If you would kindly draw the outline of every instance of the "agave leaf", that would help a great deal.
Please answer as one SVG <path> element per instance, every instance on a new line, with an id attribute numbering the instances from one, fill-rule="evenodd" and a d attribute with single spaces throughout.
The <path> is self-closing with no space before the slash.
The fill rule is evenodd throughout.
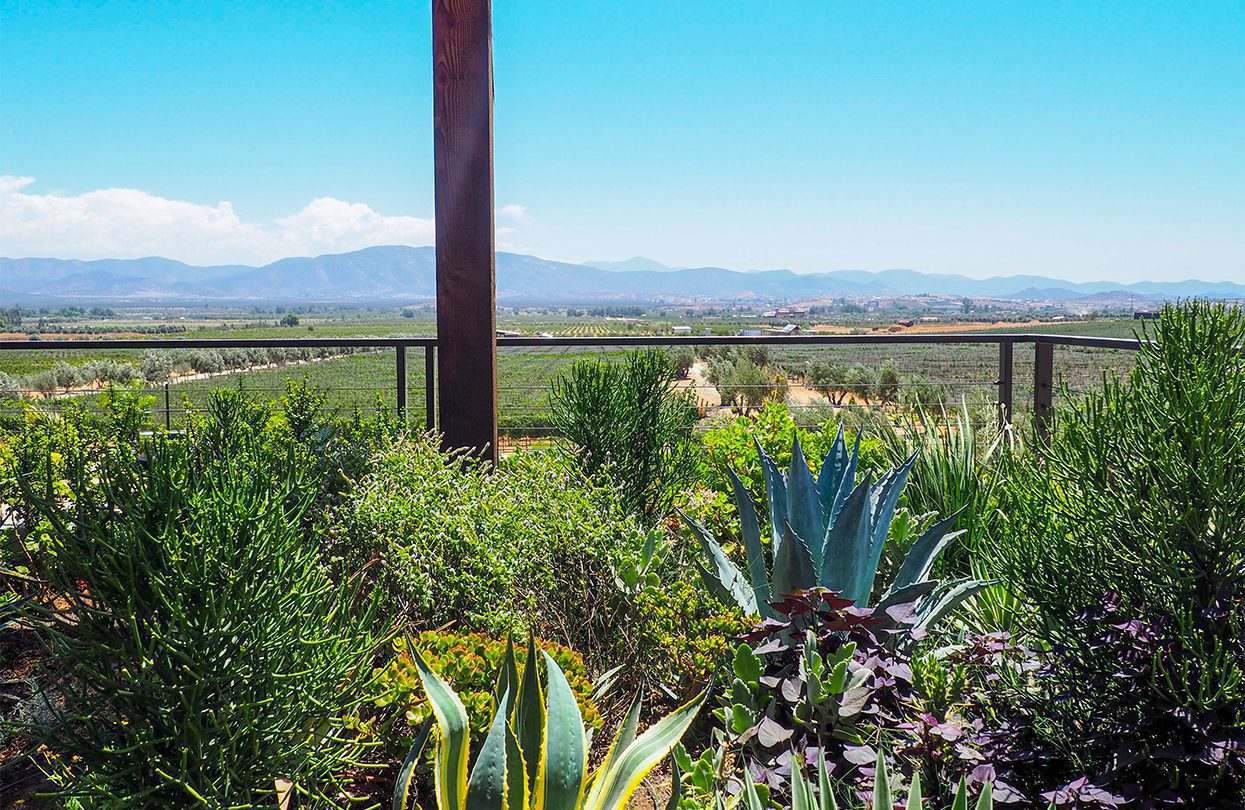
<path id="1" fill-rule="evenodd" d="M 527 779 L 525 759 L 517 736 L 511 724 L 506 725 L 506 776 L 507 786 L 506 803 L 509 810 L 529 810 L 531 804 L 529 784 Z"/>
<path id="2" fill-rule="evenodd" d="M 540 772 L 540 764 L 544 754 L 546 714 L 545 697 L 540 684 L 538 658 L 534 636 L 529 632 L 524 668 L 518 689 L 514 710 L 514 727 L 525 762 L 524 769 L 530 790 L 535 793 Z"/>
<path id="3" fill-rule="evenodd" d="M 763 617 L 774 615 L 769 605 L 771 599 L 769 577 L 760 535 L 760 530 L 755 501 L 736 473 L 728 465 L 727 470 L 732 486 L 735 501 L 741 524 L 741 534 L 747 557 L 747 569 L 758 611 Z"/>
<path id="4" fill-rule="evenodd" d="M 817 770 L 818 792 L 818 810 L 837 810 L 837 803 L 834 794 L 828 767 L 825 758 L 824 746 L 819 748 Z"/>
<path id="5" fill-rule="evenodd" d="M 721 601 L 736 604 L 749 615 L 758 615 L 758 607 L 754 590 L 739 570 L 727 556 L 717 541 L 707 529 L 680 509 L 676 508 L 681 518 L 699 538 L 712 567 L 707 569 L 696 561 L 707 586 Z"/>
<path id="6" fill-rule="evenodd" d="M 435 748 L 434 767 L 434 779 L 438 805 L 441 810 L 458 810 L 464 807 L 467 793 L 467 775 L 469 751 L 469 728 L 467 715 L 461 700 L 449 685 L 427 665 L 417 649 L 407 644 L 435 716 L 438 732 L 438 743 Z"/>
<path id="7" fill-rule="evenodd" d="M 827 523 L 831 522 L 838 505 L 835 501 L 848 466 L 849 456 L 845 440 L 844 428 L 840 425 L 835 438 L 824 459 L 817 478 L 817 488 L 824 521 Z"/>
<path id="8" fill-rule="evenodd" d="M 787 520 L 796 534 L 805 539 L 811 553 L 816 572 L 821 558 L 821 544 L 824 539 L 824 527 L 820 502 L 815 481 L 810 471 L 799 440 L 798 432 L 794 433 L 791 462 L 787 476 Z"/>
<path id="9" fill-rule="evenodd" d="M 548 717 L 542 763 L 538 778 L 537 806 L 551 810 L 577 810 L 582 799 L 586 777 L 586 743 L 582 717 L 574 695 L 556 661 L 547 653 L 543 653 L 548 685 Z"/>
<path id="10" fill-rule="evenodd" d="M 497 710 L 492 723 L 472 769 L 467 788 L 467 806 L 474 810 L 507 810 L 507 718 L 504 711 Z"/>
<path id="11" fill-rule="evenodd" d="M 996 580 L 973 580 L 965 578 L 947 583 L 940 587 L 927 602 L 919 607 L 915 629 L 924 630 L 937 623 L 966 600 L 982 590 L 996 583 Z"/>
<path id="12" fill-rule="evenodd" d="M 923 798 L 921 780 L 919 771 L 914 770 L 911 780 L 906 806 L 906 810 L 921 810 Z"/>
<path id="13" fill-rule="evenodd" d="M 508 717 L 513 709 L 514 697 L 517 693 L 519 688 L 519 680 L 513 640 L 508 638 L 505 656 L 503 664 L 498 673 L 498 677 L 494 692 L 494 702 L 498 707 L 498 711 L 504 711 Z"/>
<path id="14" fill-rule="evenodd" d="M 782 473 L 776 463 L 765 451 L 754 435 L 754 442 L 758 451 L 765 485 L 770 515 L 771 540 L 771 554 L 776 556 L 782 543 L 782 528 L 786 519 L 786 508 L 787 504 L 786 485 Z"/>
<path id="15" fill-rule="evenodd" d="M 648 773 L 666 756 L 692 723 L 708 696 L 707 689 L 691 701 L 653 725 L 642 735 L 621 749 L 596 776 L 583 810 L 622 810 Z"/>
<path id="16" fill-rule="evenodd" d="M 992 810 L 993 806 L 992 789 L 992 782 L 988 781 L 984 781 L 982 787 L 982 791 L 976 804 L 976 810 Z"/>
<path id="17" fill-rule="evenodd" d="M 827 530 L 824 546 L 824 554 L 818 584 L 835 592 L 859 605 L 868 598 L 868 593 L 860 594 L 861 570 L 868 562 L 870 515 L 869 510 L 870 480 L 867 475 L 844 502 L 835 521 Z"/>
<path id="18" fill-rule="evenodd" d="M 873 794 L 873 810 L 893 810 L 893 800 L 890 785 L 889 775 L 884 755 L 879 749 L 876 763 L 875 782 Z"/>
<path id="19" fill-rule="evenodd" d="M 794 756 L 792 762 L 791 810 L 817 810 L 811 786 L 804 773 L 802 757 Z"/>
<path id="20" fill-rule="evenodd" d="M 614 759 L 628 746 L 634 741 L 638 728 L 639 719 L 641 711 L 641 699 L 638 693 L 631 704 L 627 714 L 603 760 L 598 771 L 598 775 L 608 769 L 610 762 Z"/>
<path id="21" fill-rule="evenodd" d="M 968 810 L 967 785 L 966 777 L 962 777 L 956 791 L 952 806 L 952 810 Z"/>
<path id="22" fill-rule="evenodd" d="M 964 511 L 960 510 L 927 529 L 911 547 L 889 587 L 888 592 L 919 582 L 928 578 L 931 569 L 938 556 L 946 545 L 963 533 L 962 531 L 947 533 Z"/>
<path id="23" fill-rule="evenodd" d="M 757 790 L 755 782 L 748 767 L 745 764 L 742 782 L 743 782 L 743 797 L 746 810 L 764 810 L 764 806 Z"/>
<path id="24" fill-rule="evenodd" d="M 871 594 L 881 557 L 898 501 L 917 456 L 915 452 L 903 465 L 890 471 L 880 482 L 876 490 L 876 501 L 873 505 L 872 524 L 870 528 L 869 549 L 869 561 L 862 570 L 861 586 L 865 600 Z"/>
<path id="25" fill-rule="evenodd" d="M 784 541 L 775 558 L 773 568 L 773 584 L 772 589 L 775 595 L 788 595 L 817 585 L 816 570 L 813 566 L 812 555 L 805 540 L 794 532 L 789 524 L 784 524 L 785 532 Z"/>
<path id="26" fill-rule="evenodd" d="M 884 593 L 877 606 L 875 615 L 882 613 L 892 605 L 910 603 L 915 602 L 935 590 L 939 584 L 936 580 L 924 580 L 897 589 L 893 586 Z"/>
<path id="27" fill-rule="evenodd" d="M 407 810 L 408 806 L 413 806 L 412 786 L 415 770 L 420 760 L 427 741 L 431 734 L 434 727 L 434 718 L 428 717 L 416 728 L 414 742 L 400 768 L 395 785 L 392 810 Z"/>
<path id="28" fill-rule="evenodd" d="M 827 525 L 831 524 L 836 520 L 843 505 L 855 486 L 855 480 L 858 464 L 861 435 L 858 431 L 852 452 L 849 457 L 832 504 L 832 509 L 827 515 Z"/>

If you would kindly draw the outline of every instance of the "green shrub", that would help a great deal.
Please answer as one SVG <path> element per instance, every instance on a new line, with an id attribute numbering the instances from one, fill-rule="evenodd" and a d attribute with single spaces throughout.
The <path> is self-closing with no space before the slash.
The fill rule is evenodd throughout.
<path id="1" fill-rule="evenodd" d="M 607 650 L 615 634 L 609 607 L 617 591 L 610 566 L 644 544 L 645 532 L 628 514 L 613 489 L 586 481 L 551 452 L 518 452 L 503 459 L 494 471 L 472 460 L 440 453 L 434 436 L 399 442 L 373 459 L 374 471 L 362 478 L 328 520 L 333 552 L 350 562 L 351 569 L 377 558 L 376 573 L 397 607 L 423 628 L 451 624 L 501 637 L 532 630 L 543 637 L 555 639 L 589 655 Z"/>
<path id="2" fill-rule="evenodd" d="M 664 351 L 633 352 L 620 362 L 592 359 L 577 362 L 554 382 L 550 399 L 554 424 L 588 476 L 607 475 L 621 490 L 626 508 L 652 519 L 670 514 L 672 497 L 692 482 L 697 469 L 697 450 L 691 439 L 691 429 L 699 414 L 690 397 L 673 389 L 676 370 Z"/>
<path id="3" fill-rule="evenodd" d="M 207 443 L 198 437 L 79 447 L 64 463 L 70 498 L 47 498 L 32 480 L 24 493 L 50 525 L 53 548 L 44 571 L 58 599 L 30 607 L 26 618 L 39 628 L 58 679 L 48 693 L 64 703 L 63 722 L 45 732 L 52 750 L 73 757 L 66 793 L 89 806 L 140 806 L 271 807 L 275 779 L 289 779 L 305 794 L 323 797 L 361 750 L 348 721 L 364 697 L 363 685 L 381 631 L 374 602 L 357 602 L 355 588 L 328 580 L 315 541 L 300 532 L 300 516 L 311 500 L 311 484 L 291 460 L 264 446 L 254 433 L 234 432 Z"/>
<path id="4" fill-rule="evenodd" d="M 1058 408 L 1053 442 L 1013 469 L 999 492 L 1000 529 L 981 547 L 991 566 L 1035 608 L 1027 630 L 1053 648 L 1053 659 L 1043 680 L 1042 727 L 1052 748 L 1084 774 L 1117 785 L 1136 784 L 1144 796 L 1173 795 L 1192 805 L 1239 806 L 1245 781 L 1245 611 L 1241 610 L 1245 572 L 1245 346 L 1245 311 L 1200 301 L 1165 307 L 1127 380 L 1106 379 L 1103 388 Z"/>
<path id="5" fill-rule="evenodd" d="M 498 674 L 505 663 L 507 643 L 479 633 L 431 630 L 419 633 L 410 640 L 430 669 L 451 685 L 462 700 L 468 716 L 472 744 L 477 745 L 483 742 L 495 709 L 494 688 Z M 400 718 L 408 729 L 416 727 L 429 719 L 432 709 L 423 690 L 416 667 L 404 638 L 395 638 L 393 644 L 394 658 L 375 673 L 375 688 L 381 693 L 374 701 L 382 709 L 392 707 L 401 713 Z M 603 725 L 601 714 L 592 700 L 593 684 L 580 655 L 569 648 L 542 640 L 539 646 L 559 664 L 577 701 L 586 726 L 595 729 Z"/>

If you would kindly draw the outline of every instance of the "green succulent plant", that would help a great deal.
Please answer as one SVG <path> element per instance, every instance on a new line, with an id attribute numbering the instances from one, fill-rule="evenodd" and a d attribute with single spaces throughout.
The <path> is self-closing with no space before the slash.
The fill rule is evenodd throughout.
<path id="1" fill-rule="evenodd" d="M 622 810 L 647 775 L 679 741 L 697 715 L 708 694 L 707 690 L 636 737 L 640 713 L 639 700 L 634 701 L 602 764 L 590 775 L 588 768 L 588 742 L 579 707 L 563 673 L 552 657 L 542 651 L 546 673 L 546 687 L 540 685 L 536 644 L 529 638 L 526 663 L 520 679 L 513 651 L 510 647 L 496 687 L 497 709 L 489 731 L 469 773 L 469 729 L 466 711 L 454 690 L 431 669 L 412 646 L 415 663 L 433 709 L 435 721 L 425 722 L 399 775 L 393 805 L 394 810 L 406 810 L 409 805 L 413 772 L 429 736 L 434 738 L 434 774 L 437 810 Z"/>
<path id="2" fill-rule="evenodd" d="M 856 483 L 860 441 L 849 452 L 841 426 L 815 480 L 801 448 L 798 435 L 794 436 L 791 464 L 785 474 L 758 443 L 757 447 L 764 476 L 769 512 L 771 565 L 767 563 L 755 501 L 734 471 L 728 468 L 741 525 L 741 536 L 746 556 L 746 575 L 730 560 L 720 544 L 705 527 L 680 510 L 681 517 L 700 539 L 709 564 L 698 566 L 708 588 L 724 601 L 736 604 L 747 613 L 766 618 L 777 617 L 772 603 L 787 595 L 813 588 L 829 589 L 860 606 L 868 605 L 896 508 L 916 455 L 873 482 L 871 473 Z M 967 578 L 940 583 L 929 575 L 940 552 L 963 532 L 950 530 L 959 514 L 935 523 L 916 539 L 878 603 L 878 609 L 912 603 L 916 628 L 924 628 L 940 619 L 991 582 Z"/>

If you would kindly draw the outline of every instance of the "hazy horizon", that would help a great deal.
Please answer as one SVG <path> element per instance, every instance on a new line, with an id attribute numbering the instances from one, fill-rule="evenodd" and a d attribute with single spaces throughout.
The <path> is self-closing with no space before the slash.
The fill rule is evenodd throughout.
<path id="1" fill-rule="evenodd" d="M 729 5 L 698 0 L 672 5 L 643 0 L 576 3 L 494 3 L 497 249 L 575 263 L 640 255 L 671 265 L 820 272 L 900 268 L 977 278 L 1030 274 L 1071 281 L 1245 280 L 1245 5 L 1224 0 L 1177 6 L 1004 3 L 977 6 L 803 4 Z M 345 252 L 377 244 L 427 245 L 433 240 L 430 10 L 421 4 L 216 6 L 0 0 L 0 76 L 0 255 L 89 259 L 161 256 L 199 265 L 261 265 L 280 258 Z"/>

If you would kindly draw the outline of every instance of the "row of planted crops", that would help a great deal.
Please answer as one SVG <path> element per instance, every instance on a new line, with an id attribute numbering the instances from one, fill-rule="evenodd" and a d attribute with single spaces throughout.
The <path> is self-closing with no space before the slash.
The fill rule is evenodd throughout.
<path id="1" fill-rule="evenodd" d="M 706 424 L 673 382 L 678 370 L 664 352 L 582 360 L 565 370 L 550 390 L 559 447 L 511 453 L 494 470 L 381 412 L 336 412 L 313 386 L 295 383 L 271 403 L 224 389 L 182 431 L 151 424 L 143 396 L 121 386 L 106 393 L 104 409 L 28 407 L 0 429 L 0 807 L 137 808 L 705 808 L 1242 808 L 1245 797 L 1245 312 L 1189 301 L 1163 311 L 1127 378 L 1106 377 L 1094 393 L 1061 397 L 1050 444 L 951 402 L 942 409 L 898 408 L 802 431 L 781 402 Z"/>

